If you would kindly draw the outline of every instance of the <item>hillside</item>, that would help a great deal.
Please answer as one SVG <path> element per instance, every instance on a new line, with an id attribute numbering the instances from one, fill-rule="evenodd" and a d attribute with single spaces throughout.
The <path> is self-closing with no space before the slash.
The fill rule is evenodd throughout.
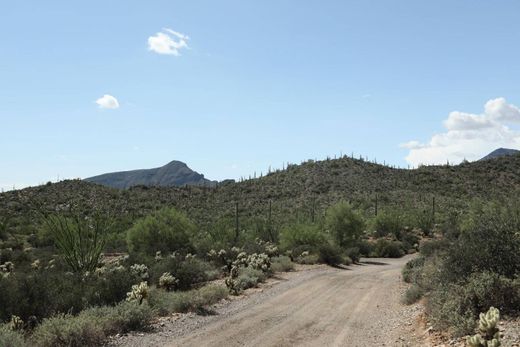
<path id="1" fill-rule="evenodd" d="M 483 161 L 481 160 L 487 160 L 505 156 L 509 156 L 518 155 L 520 152 L 519 150 L 514 149 L 502 148 L 498 148 L 490 153 L 484 157 L 479 160 Z"/>
<path id="2" fill-rule="evenodd" d="M 185 163 L 178 161 L 171 161 L 170 163 L 158 168 L 135 170 L 102 174 L 94 177 L 86 178 L 85 181 L 100 184 L 109 187 L 121 189 L 126 189 L 137 185 L 166 187 L 190 185 L 213 186 L 216 182 L 205 179 L 203 175 L 191 170 Z"/>
<path id="3" fill-rule="evenodd" d="M 35 208 L 53 211 L 73 205 L 80 210 L 90 211 L 94 209 L 110 212 L 119 221 L 118 228 L 125 229 L 136 219 L 163 206 L 174 206 L 185 212 L 201 227 L 206 228 L 221 218 L 231 219 L 234 215 L 236 202 L 238 203 L 241 223 L 249 216 L 264 220 L 268 217 L 270 201 L 272 221 L 278 225 L 300 219 L 319 218 L 327 207 L 338 200 L 344 199 L 351 202 L 367 215 L 374 215 L 376 195 L 379 209 L 405 206 L 421 210 L 430 209 L 434 196 L 437 210 L 441 214 L 444 206 L 466 207 L 473 198 L 489 198 L 515 195 L 520 187 L 520 157 L 509 156 L 486 161 L 481 161 L 453 166 L 426 166 L 413 170 L 397 169 L 346 157 L 340 159 L 306 162 L 299 165 L 290 165 L 286 170 L 273 172 L 263 177 L 242 182 L 221 184 L 211 188 L 198 186 L 178 187 L 149 187 L 139 186 L 124 190 L 118 190 L 79 180 L 67 181 L 0 194 L 0 216 L 9 216 L 12 221 L 12 226 L 28 234 L 37 227 Z"/>

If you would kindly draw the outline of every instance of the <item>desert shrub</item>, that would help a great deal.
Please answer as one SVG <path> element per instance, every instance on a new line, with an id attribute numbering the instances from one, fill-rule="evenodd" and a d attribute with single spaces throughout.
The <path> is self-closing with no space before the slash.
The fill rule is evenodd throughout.
<path id="1" fill-rule="evenodd" d="M 218 285 L 208 285 L 198 289 L 182 292 L 168 292 L 157 289 L 153 289 L 150 291 L 149 300 L 150 305 L 162 316 L 177 312 L 184 312 L 200 310 L 205 306 L 214 304 L 228 296 L 228 291 L 225 287 Z"/>
<path id="2" fill-rule="evenodd" d="M 344 257 L 343 258 L 343 264 L 349 266 L 347 265 L 351 265 L 353 264 L 353 260 L 350 257 L 346 256 Z"/>
<path id="3" fill-rule="evenodd" d="M 195 232 L 195 225 L 184 215 L 171 208 L 163 208 L 157 212 L 142 219 L 137 221 L 132 228 L 127 231 L 127 239 L 129 251 L 134 252 L 143 253 L 151 256 L 155 255 L 158 250 L 165 254 L 169 254 L 174 251 L 193 252 L 193 247 L 191 243 L 191 238 Z"/>
<path id="4" fill-rule="evenodd" d="M 345 250 L 345 254 L 349 259 L 350 257 L 351 262 L 358 263 L 361 257 L 361 255 L 360 251 L 358 247 L 350 247 Z"/>
<path id="5" fill-rule="evenodd" d="M 23 336 L 20 332 L 11 330 L 7 325 L 0 325 L 0 346 L 11 347 L 24 347 L 28 346 L 25 341 Z"/>
<path id="6" fill-rule="evenodd" d="M 8 277 L 0 280 L 0 319 L 5 320 L 9 319 L 11 315 L 16 315 L 21 317 L 24 321 L 29 317 L 34 315 L 39 319 L 47 317 L 55 313 L 72 311 L 77 312 L 84 307 L 85 287 L 82 277 L 71 273 L 67 274 L 53 270 L 45 270 L 41 269 L 27 274 L 16 272 Z"/>
<path id="7" fill-rule="evenodd" d="M 274 272 L 286 272 L 294 270 L 294 264 L 290 259 L 289 257 L 285 256 L 279 256 L 271 259 L 271 270 Z"/>
<path id="8" fill-rule="evenodd" d="M 319 262 L 319 255 L 317 254 L 311 254 L 307 252 L 305 252 L 303 253 L 294 259 L 295 262 L 299 264 L 311 265 L 316 264 Z"/>
<path id="9" fill-rule="evenodd" d="M 244 290 L 249 288 L 256 287 L 260 283 L 265 281 L 267 276 L 260 270 L 253 269 L 253 268 L 248 267 L 246 268 L 240 268 L 239 271 L 237 279 L 236 277 L 237 286 L 240 290 Z"/>
<path id="10" fill-rule="evenodd" d="M 109 334 L 122 333 L 137 330 L 145 330 L 149 328 L 153 313 L 152 309 L 147 305 L 137 305 L 133 303 L 122 302 L 114 307 L 96 307 L 84 310 L 79 315 L 75 316 L 68 314 L 61 314 L 50 318 L 44 319 L 40 325 L 34 330 L 31 340 L 35 345 L 44 347 L 49 346 L 101 346 Z"/>
<path id="11" fill-rule="evenodd" d="M 334 238 L 337 244 L 342 247 L 348 247 L 354 245 L 364 232 L 365 222 L 361 215 L 354 211 L 351 205 L 345 202 L 341 202 L 328 208 L 326 212 L 325 223 L 326 227 Z"/>
<path id="12" fill-rule="evenodd" d="M 447 250 L 450 244 L 448 240 L 442 239 L 438 240 L 429 240 L 425 241 L 420 244 L 419 251 L 423 256 L 428 257 L 432 256 L 433 255 L 437 252 L 442 252 Z"/>
<path id="13" fill-rule="evenodd" d="M 420 276 L 422 272 L 425 261 L 425 257 L 417 257 L 407 262 L 403 268 L 402 271 L 403 280 L 408 283 L 417 283 L 418 281 L 418 276 Z"/>
<path id="14" fill-rule="evenodd" d="M 475 321 L 478 316 L 479 312 L 483 311 L 492 306 L 500 308 L 506 312 L 518 314 L 520 310 L 520 281 L 507 278 L 494 273 L 486 272 L 475 274 L 469 277 L 467 282 L 462 284 L 444 284 L 435 289 L 431 292 L 427 307 L 431 317 L 436 326 L 442 329 L 452 327 L 457 335 L 462 335 L 467 334 L 473 331 L 475 326 Z"/>
<path id="15" fill-rule="evenodd" d="M 420 300 L 423 295 L 423 291 L 418 285 L 414 284 L 408 288 L 407 289 L 403 296 L 402 300 L 404 304 L 409 305 L 415 303 Z"/>
<path id="16" fill-rule="evenodd" d="M 85 297 L 88 305 L 93 305 L 97 306 L 106 305 L 111 305 L 125 299 L 127 293 L 133 284 L 137 283 L 140 279 L 136 274 L 121 266 L 112 268 L 108 267 L 99 268 L 94 275 L 86 280 Z"/>
<path id="17" fill-rule="evenodd" d="M 283 249 L 290 250 L 299 248 L 303 251 L 308 250 L 314 250 L 327 241 L 324 234 L 317 225 L 309 224 L 293 224 L 282 229 L 280 236 L 280 244 Z"/>
<path id="18" fill-rule="evenodd" d="M 376 216 L 374 225 L 375 229 L 375 235 L 379 237 L 383 237 L 390 234 L 400 237 L 401 230 L 403 229 L 403 219 L 401 215 L 397 211 L 391 210 L 385 210 Z"/>
<path id="19" fill-rule="evenodd" d="M 369 256 L 373 253 L 374 249 L 374 247 L 373 243 L 366 240 L 359 240 L 356 244 L 356 246 L 359 250 L 360 256 L 368 257 Z"/>
<path id="20" fill-rule="evenodd" d="M 44 319 L 40 325 L 35 329 L 31 339 L 35 345 L 43 347 L 70 346 L 97 346 L 102 345 L 106 337 L 103 331 L 101 324 L 96 320 L 89 319 L 83 316 L 75 317 L 71 315 L 61 314 L 54 317 Z"/>
<path id="21" fill-rule="evenodd" d="M 319 261 L 332 266 L 336 266 L 343 263 L 344 260 L 343 255 L 343 251 L 339 247 L 329 243 L 319 246 Z"/>
<path id="22" fill-rule="evenodd" d="M 520 207 L 515 205 L 508 205 L 500 207 L 491 205 L 484 209 L 482 213 L 475 215 L 472 223 L 461 234 L 459 238 L 449 249 L 446 256 L 445 265 L 442 270 L 446 281 L 456 282 L 475 272 L 492 272 L 512 278 L 520 273 L 520 233 Z"/>
<path id="23" fill-rule="evenodd" d="M 178 280 L 177 287 L 182 290 L 188 289 L 192 287 L 193 285 L 207 281 L 208 277 L 206 272 L 213 269 L 210 264 L 196 258 L 192 258 L 179 263 L 176 269 L 172 269 L 172 273 Z"/>
<path id="24" fill-rule="evenodd" d="M 384 239 L 377 239 L 374 249 L 374 257 L 394 258 L 398 258 L 404 255 L 404 251 L 403 251 L 401 242 L 397 241 L 391 241 Z"/>
<path id="25" fill-rule="evenodd" d="M 162 275 L 166 272 L 171 273 L 178 281 L 176 285 L 176 289 L 185 290 L 192 288 L 194 285 L 208 281 L 208 273 L 215 269 L 212 265 L 198 258 L 189 258 L 187 259 L 179 257 L 165 257 L 152 266 L 150 271 L 151 275 L 150 278 L 153 283 L 157 283 Z"/>
<path id="26" fill-rule="evenodd" d="M 402 242 L 403 244 L 403 249 L 408 252 L 418 250 L 418 247 L 420 239 L 418 235 L 416 235 L 416 233 L 405 228 L 401 232 L 398 238 L 398 240 Z"/>
<path id="27" fill-rule="evenodd" d="M 113 307 L 110 307 L 110 313 L 106 317 L 107 324 L 104 328 L 104 330 L 110 333 L 125 333 L 131 331 L 146 331 L 150 329 L 150 325 L 154 315 L 152 308 L 148 304 L 136 305 L 134 303 L 126 302 L 122 302 Z M 88 311 L 84 313 L 87 315 Z"/>

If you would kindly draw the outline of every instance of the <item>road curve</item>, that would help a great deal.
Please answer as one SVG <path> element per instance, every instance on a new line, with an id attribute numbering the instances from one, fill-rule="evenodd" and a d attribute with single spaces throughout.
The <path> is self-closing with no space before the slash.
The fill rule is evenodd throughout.
<path id="1" fill-rule="evenodd" d="M 400 306 L 399 300 L 401 267 L 410 259 L 406 257 L 399 259 L 366 259 L 359 265 L 352 266 L 347 269 L 323 269 L 299 276 L 294 276 L 268 290 L 276 291 L 273 295 L 267 297 L 261 302 L 244 303 L 237 311 L 222 317 L 216 316 L 191 331 L 163 344 L 170 347 L 181 346 L 300 346 L 397 346 L 400 338 L 399 332 L 394 328 L 398 325 Z"/>

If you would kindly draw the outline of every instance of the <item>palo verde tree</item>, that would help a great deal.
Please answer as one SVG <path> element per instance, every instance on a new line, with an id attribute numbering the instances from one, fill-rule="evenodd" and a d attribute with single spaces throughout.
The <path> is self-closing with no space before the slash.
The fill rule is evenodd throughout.
<path id="1" fill-rule="evenodd" d="M 365 222 L 361 215 L 356 212 L 349 203 L 342 201 L 328 208 L 327 213 L 326 211 L 325 225 L 328 230 L 334 238 L 337 244 L 342 247 L 352 247 L 355 243 L 362 235 L 365 227 Z"/>
<path id="2" fill-rule="evenodd" d="M 100 215 L 90 216 L 83 216 L 78 214 L 71 216 L 67 216 L 62 214 L 44 215 L 44 220 L 45 224 L 65 262 L 71 269 L 74 273 L 82 273 L 95 270 L 100 260 L 102 252 L 106 243 L 106 236 L 110 226 L 108 218 L 101 217 Z"/>

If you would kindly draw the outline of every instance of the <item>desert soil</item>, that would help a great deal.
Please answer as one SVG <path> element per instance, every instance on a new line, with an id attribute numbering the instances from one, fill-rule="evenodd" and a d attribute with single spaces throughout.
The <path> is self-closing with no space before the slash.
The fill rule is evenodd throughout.
<path id="1" fill-rule="evenodd" d="M 407 256 L 400 259 L 363 259 L 359 265 L 353 265 L 344 269 L 322 266 L 304 267 L 294 272 L 279 274 L 258 289 L 246 292 L 243 296 L 225 301 L 211 308 L 205 315 L 187 314 L 175 315 L 157 322 L 154 333 L 134 334 L 112 338 L 111 346 L 310 346 L 371 346 L 423 346 L 423 332 L 418 323 L 420 312 L 419 306 L 405 306 L 399 302 L 405 287 L 400 276 L 402 267 L 411 257 Z"/>

